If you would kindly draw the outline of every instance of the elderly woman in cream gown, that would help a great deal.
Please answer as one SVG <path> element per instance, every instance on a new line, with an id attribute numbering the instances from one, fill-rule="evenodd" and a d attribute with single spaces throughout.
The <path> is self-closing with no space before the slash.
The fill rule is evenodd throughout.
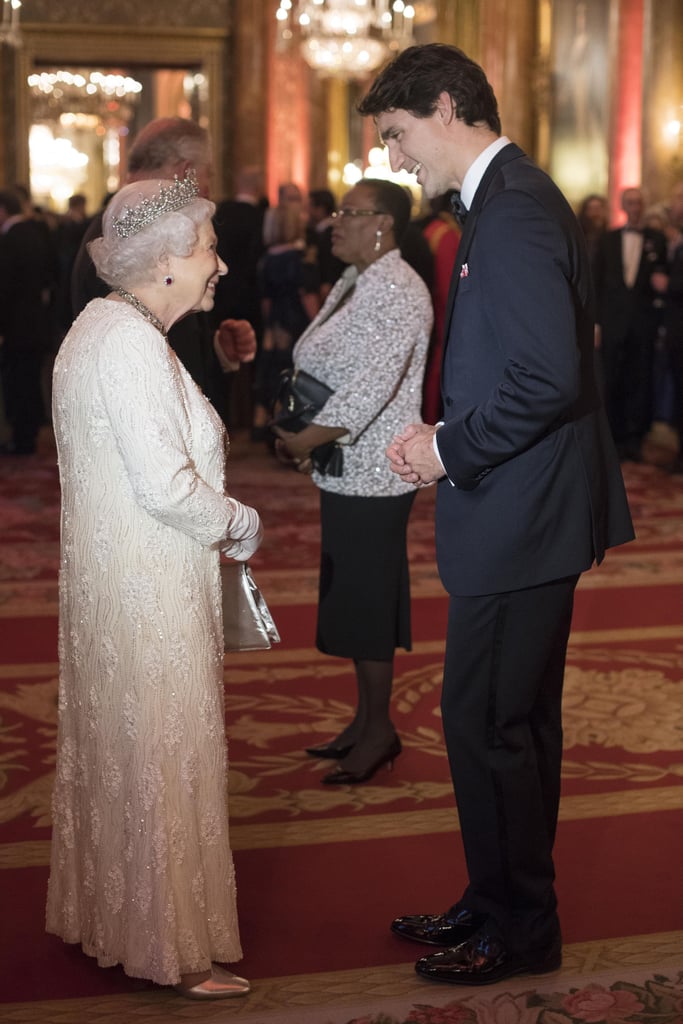
<path id="1" fill-rule="evenodd" d="M 211 203 L 201 198 L 190 176 L 182 182 L 143 181 L 124 187 L 112 200 L 103 220 L 103 237 L 90 244 L 98 274 L 114 289 L 107 298 L 93 300 L 77 319 L 60 348 L 54 371 L 53 412 L 62 491 L 59 645 L 60 677 L 58 754 L 53 805 L 54 828 L 47 910 L 47 930 L 80 945 L 104 967 L 120 963 L 128 974 L 175 987 L 192 998 L 220 998 L 247 993 L 250 984 L 215 965 L 240 959 L 234 872 L 228 832 L 227 763 L 223 699 L 223 653 L 219 553 L 244 561 L 257 549 L 262 535 L 258 514 L 225 493 L 226 437 L 222 422 L 165 341 L 168 328 L 191 310 L 210 310 L 217 279 L 227 269 L 216 253 Z"/>

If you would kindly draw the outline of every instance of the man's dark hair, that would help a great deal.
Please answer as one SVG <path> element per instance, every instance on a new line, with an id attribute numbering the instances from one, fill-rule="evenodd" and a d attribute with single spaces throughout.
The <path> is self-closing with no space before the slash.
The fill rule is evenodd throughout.
<path id="1" fill-rule="evenodd" d="M 400 244 L 410 219 L 411 213 L 411 202 L 407 191 L 404 187 L 383 179 L 363 178 L 355 184 L 364 187 L 372 193 L 374 205 L 377 210 L 391 215 L 393 219 L 393 231 L 397 244 Z"/>
<path id="2" fill-rule="evenodd" d="M 325 212 L 326 216 L 330 216 L 336 209 L 336 203 L 334 195 L 330 190 L 324 189 L 314 189 L 309 192 L 309 205 L 322 208 Z"/>
<path id="3" fill-rule="evenodd" d="M 4 208 L 8 216 L 15 216 L 21 213 L 22 207 L 20 199 L 16 192 L 17 191 L 4 190 L 0 192 L 0 207 Z"/>
<path id="4" fill-rule="evenodd" d="M 444 44 L 415 45 L 403 51 L 381 71 L 367 94 L 357 106 L 361 116 L 376 116 L 389 110 L 404 109 L 416 117 L 425 118 L 433 116 L 441 92 L 447 92 L 453 101 L 457 118 L 471 126 L 483 123 L 498 135 L 502 131 L 496 97 L 483 69 L 456 47 Z"/>

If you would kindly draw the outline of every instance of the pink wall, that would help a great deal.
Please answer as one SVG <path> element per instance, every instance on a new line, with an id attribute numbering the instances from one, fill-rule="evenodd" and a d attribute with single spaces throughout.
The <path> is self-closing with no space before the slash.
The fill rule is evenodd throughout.
<path id="1" fill-rule="evenodd" d="M 623 222 L 624 216 L 620 208 L 620 196 L 623 189 L 641 184 L 642 168 L 641 152 L 642 138 L 643 60 L 644 0 L 619 0 L 619 22 L 616 55 L 616 78 L 613 89 L 614 103 L 611 180 L 610 194 L 612 223 L 619 224 Z"/>

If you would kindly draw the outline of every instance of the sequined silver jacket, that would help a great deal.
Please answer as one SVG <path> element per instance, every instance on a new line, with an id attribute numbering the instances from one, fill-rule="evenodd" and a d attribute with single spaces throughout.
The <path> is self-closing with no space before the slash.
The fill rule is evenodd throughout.
<path id="1" fill-rule="evenodd" d="M 344 446 L 344 472 L 340 478 L 313 474 L 314 481 L 320 488 L 337 493 L 365 496 L 386 496 L 404 493 L 412 488 L 391 471 L 384 452 L 395 435 L 409 423 L 421 422 L 420 408 L 424 369 L 433 318 L 431 298 L 424 282 L 394 249 L 359 274 L 355 267 L 348 267 L 330 293 L 322 309 L 294 347 L 294 364 L 327 384 L 335 392 L 314 421 L 323 426 L 345 426 L 349 436 Z"/>

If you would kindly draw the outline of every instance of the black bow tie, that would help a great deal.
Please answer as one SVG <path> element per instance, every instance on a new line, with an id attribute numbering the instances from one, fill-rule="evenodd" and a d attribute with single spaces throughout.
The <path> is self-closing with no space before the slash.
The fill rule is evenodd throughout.
<path id="1" fill-rule="evenodd" d="M 624 232 L 630 233 L 634 233 L 642 236 L 644 232 L 642 228 L 626 226 L 623 229 Z"/>
<path id="2" fill-rule="evenodd" d="M 467 208 L 461 200 L 461 196 L 459 192 L 454 192 L 451 197 L 450 201 L 453 214 L 460 225 L 464 225 L 468 212 Z"/>

